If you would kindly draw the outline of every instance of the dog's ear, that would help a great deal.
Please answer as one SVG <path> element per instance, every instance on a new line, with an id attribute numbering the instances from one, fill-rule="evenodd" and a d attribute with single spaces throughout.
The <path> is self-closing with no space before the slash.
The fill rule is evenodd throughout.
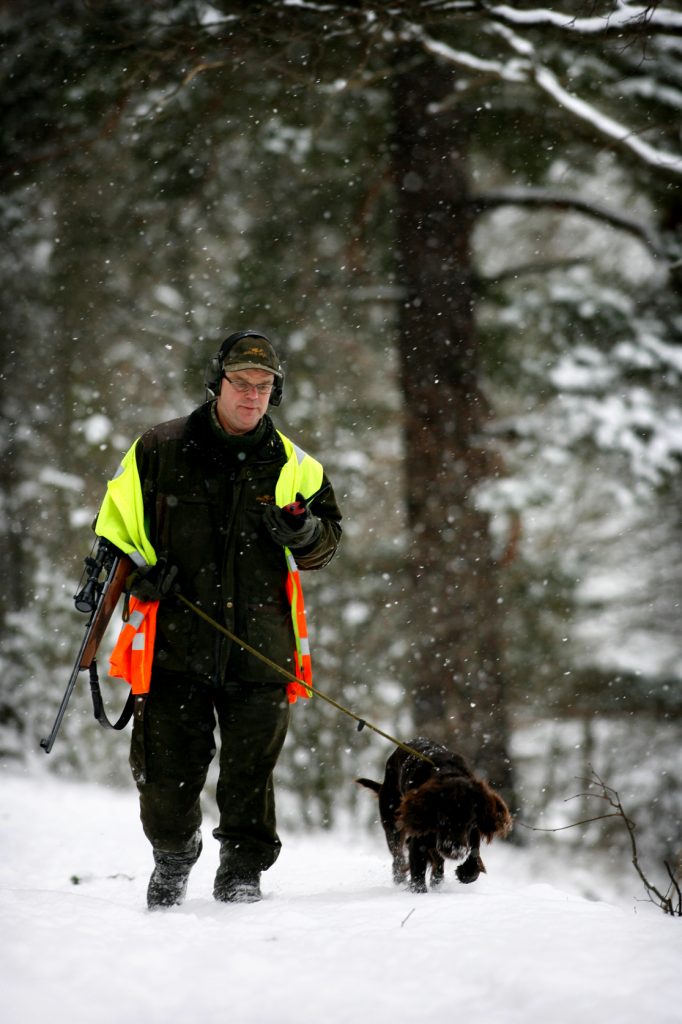
<path id="1" fill-rule="evenodd" d="M 397 814 L 397 826 L 408 835 L 424 835 L 437 829 L 439 796 L 438 789 L 426 784 L 408 791 L 402 798 Z"/>
<path id="2" fill-rule="evenodd" d="M 505 802 L 486 782 L 481 780 L 478 796 L 477 824 L 480 832 L 489 843 L 495 835 L 502 837 L 506 836 L 512 827 L 512 817 Z"/>
<path id="3" fill-rule="evenodd" d="M 376 781 L 365 778 L 358 778 L 354 779 L 355 783 L 372 791 L 376 794 L 380 793 L 382 786 L 382 784 Z"/>

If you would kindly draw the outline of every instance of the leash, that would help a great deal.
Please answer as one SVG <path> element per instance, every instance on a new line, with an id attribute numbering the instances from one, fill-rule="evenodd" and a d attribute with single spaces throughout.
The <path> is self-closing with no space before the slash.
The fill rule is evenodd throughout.
<path id="1" fill-rule="evenodd" d="M 201 618 L 232 641 L 289 681 L 304 685 L 310 692 L 354 720 L 357 724 L 357 732 L 361 731 L 366 727 L 391 742 L 404 751 L 417 758 L 430 764 L 435 765 L 434 761 L 426 755 L 401 741 L 355 713 L 309 683 L 299 679 L 287 669 L 279 665 L 241 639 L 180 593 L 176 592 L 174 596 Z"/>

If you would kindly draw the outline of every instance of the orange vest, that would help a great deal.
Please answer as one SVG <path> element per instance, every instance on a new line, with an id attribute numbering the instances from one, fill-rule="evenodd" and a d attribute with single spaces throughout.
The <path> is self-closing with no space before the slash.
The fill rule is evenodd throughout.
<path id="1" fill-rule="evenodd" d="M 156 628 L 157 611 L 159 602 L 142 602 L 130 594 L 128 606 L 128 617 L 122 628 L 110 659 L 110 676 L 128 681 L 134 695 L 147 694 L 150 686 Z"/>
<path id="2" fill-rule="evenodd" d="M 286 593 L 291 608 L 296 640 L 296 648 L 294 652 L 295 664 L 295 674 L 299 682 L 290 682 L 287 686 L 287 695 L 289 703 L 295 703 L 298 697 L 309 698 L 312 692 L 304 684 L 312 685 L 312 665 L 307 628 L 307 623 L 302 589 L 299 571 L 292 553 L 287 548 L 286 553 L 288 573 L 286 584 Z"/>
<path id="3" fill-rule="evenodd" d="M 143 602 L 129 594 L 128 603 L 128 618 L 124 623 L 110 658 L 109 674 L 115 678 L 121 678 L 128 682 L 134 695 L 147 694 L 150 687 L 154 649 L 157 613 L 159 602 Z M 287 686 L 288 703 L 295 703 L 299 697 L 309 698 L 311 694 L 309 687 L 312 683 L 312 667 L 305 609 L 299 572 L 292 554 L 287 552 L 288 569 L 286 592 L 296 624 L 295 674 L 299 682 L 291 681 Z"/>

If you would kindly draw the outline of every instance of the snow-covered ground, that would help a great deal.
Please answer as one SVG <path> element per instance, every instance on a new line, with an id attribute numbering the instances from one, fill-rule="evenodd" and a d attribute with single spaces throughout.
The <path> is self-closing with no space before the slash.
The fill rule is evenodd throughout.
<path id="1" fill-rule="evenodd" d="M 217 905 L 210 896 L 218 850 L 205 821 L 205 850 L 191 878 L 187 902 L 181 907 L 151 914 L 145 908 L 145 890 L 151 866 L 150 851 L 138 825 L 135 793 L 3 771 L 1 783 L 2 864 L 0 870 L 0 1021 L 4 1024 L 185 1024 L 190 1021 L 237 1024 L 387 1024 L 472 1019 L 481 1024 L 605 1024 L 678 1024 L 682 1018 L 682 921 L 637 898 L 643 895 L 635 879 L 620 903 L 583 898 L 579 881 L 555 858 L 499 842 L 484 853 L 489 872 L 470 887 L 458 884 L 450 867 L 443 890 L 419 897 L 393 887 L 382 836 L 350 833 L 283 835 L 284 848 L 278 863 L 264 878 L 264 902 L 247 906 Z"/>

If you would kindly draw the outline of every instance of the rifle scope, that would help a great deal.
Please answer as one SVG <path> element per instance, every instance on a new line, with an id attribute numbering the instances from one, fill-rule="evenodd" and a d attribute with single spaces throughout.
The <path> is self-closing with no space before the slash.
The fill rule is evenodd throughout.
<path id="1" fill-rule="evenodd" d="M 97 605 L 104 581 L 110 569 L 115 556 L 111 547 L 104 539 L 100 538 L 96 554 L 85 558 L 86 579 L 84 584 L 74 597 L 75 608 L 82 613 L 92 613 Z"/>

